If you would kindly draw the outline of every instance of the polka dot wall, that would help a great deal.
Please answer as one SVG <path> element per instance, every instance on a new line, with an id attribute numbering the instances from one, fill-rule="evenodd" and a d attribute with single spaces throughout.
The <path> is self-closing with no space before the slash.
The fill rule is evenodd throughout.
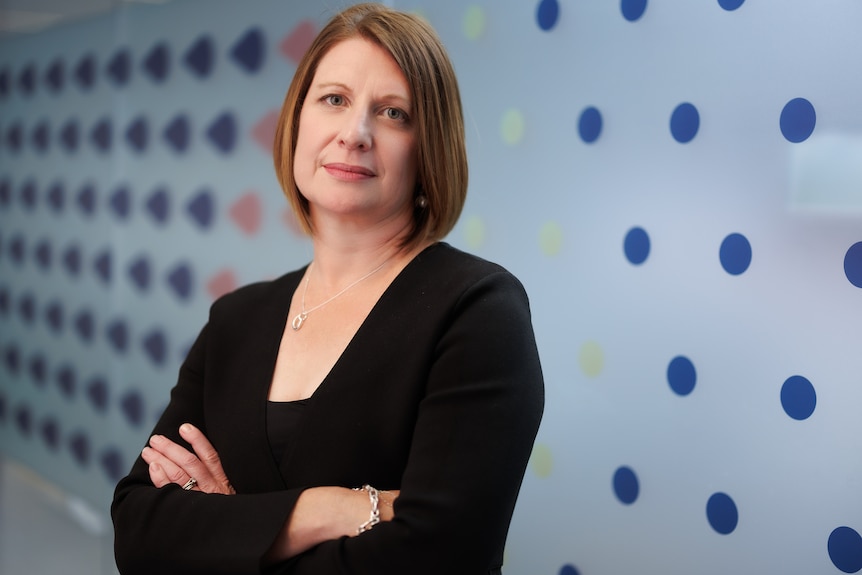
<path id="1" fill-rule="evenodd" d="M 859 110 L 862 4 L 849 0 L 828 3 L 737 0 L 537 0 L 529 2 L 416 1 L 390 2 L 426 16 L 445 39 L 462 83 L 471 166 L 470 198 L 450 242 L 507 266 L 523 280 L 530 294 L 547 383 L 546 412 L 510 532 L 505 571 L 510 574 L 739 573 L 853 573 L 862 571 L 862 334 L 862 115 Z M 139 9 L 0 44 L 0 434 L 2 449 L 102 506 L 117 475 L 128 466 L 165 401 L 179 361 L 218 293 L 302 264 L 309 256 L 308 244 L 295 232 L 269 165 L 268 149 L 277 110 L 299 54 L 329 13 L 313 3 L 185 1 Z M 204 24 L 202 10 L 220 16 Z"/>

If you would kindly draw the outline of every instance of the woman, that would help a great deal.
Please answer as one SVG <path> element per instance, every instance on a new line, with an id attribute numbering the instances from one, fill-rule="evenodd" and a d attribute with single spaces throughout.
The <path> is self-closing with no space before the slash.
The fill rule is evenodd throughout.
<path id="1" fill-rule="evenodd" d="M 273 157 L 280 183 L 313 242 L 314 258 L 308 266 L 273 281 L 247 286 L 214 302 L 208 321 L 183 363 L 170 403 L 129 475 L 118 484 L 112 508 L 117 563 L 123 574 L 364 573 L 383 574 L 500 573 L 505 537 L 543 409 L 543 384 L 526 295 L 519 281 L 500 267 L 440 243 L 455 224 L 466 196 L 467 168 L 460 98 L 454 73 L 438 37 L 420 19 L 373 4 L 362 4 L 344 10 L 323 29 L 298 67 L 282 109 Z"/>

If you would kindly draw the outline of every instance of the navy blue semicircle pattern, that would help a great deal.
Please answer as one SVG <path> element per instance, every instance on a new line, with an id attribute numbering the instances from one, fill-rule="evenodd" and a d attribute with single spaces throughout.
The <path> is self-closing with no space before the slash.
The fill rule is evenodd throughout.
<path id="1" fill-rule="evenodd" d="M 211 123 L 207 129 L 206 134 L 209 140 L 217 150 L 225 154 L 232 152 L 236 144 L 238 133 L 237 123 L 234 115 L 231 111 L 226 111 L 220 115 Z"/>
<path id="2" fill-rule="evenodd" d="M 265 60 L 265 38 L 263 32 L 260 28 L 255 27 L 246 31 L 231 49 L 230 54 L 234 61 L 244 70 L 249 73 L 257 73 L 262 67 Z"/>
<path id="3" fill-rule="evenodd" d="M 157 83 L 164 83 L 170 73 L 170 50 L 168 46 L 165 42 L 160 42 L 153 46 L 143 59 L 143 68 L 146 75 L 152 80 Z"/>
<path id="4" fill-rule="evenodd" d="M 56 94 L 62 92 L 65 82 L 65 66 L 63 60 L 58 58 L 47 68 L 44 79 L 46 85 L 50 91 Z"/>
<path id="5" fill-rule="evenodd" d="M 107 64 L 106 69 L 107 76 L 115 86 L 120 87 L 125 86 L 131 79 L 132 64 L 130 51 L 126 48 L 120 48 L 111 57 Z"/>
<path id="6" fill-rule="evenodd" d="M 209 77 L 213 70 L 215 62 L 215 53 L 214 42 L 210 36 L 206 35 L 201 35 L 191 46 L 185 54 L 183 60 L 187 68 L 196 76 L 203 79 Z"/>

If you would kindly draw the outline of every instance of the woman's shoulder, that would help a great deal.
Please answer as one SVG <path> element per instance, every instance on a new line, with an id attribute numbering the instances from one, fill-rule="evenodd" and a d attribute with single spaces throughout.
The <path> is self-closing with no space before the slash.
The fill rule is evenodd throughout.
<path id="1" fill-rule="evenodd" d="M 445 242 L 439 242 L 427 248 L 419 254 L 405 271 L 409 271 L 408 279 L 421 285 L 433 284 L 436 293 L 447 292 L 458 293 L 478 284 L 509 286 L 519 292 L 523 292 L 523 287 L 518 279 L 502 265 L 456 248 Z"/>
<path id="2" fill-rule="evenodd" d="M 485 259 L 474 254 L 456 248 L 446 242 L 438 242 L 417 255 L 416 262 L 419 267 L 424 267 L 428 269 L 440 269 L 451 275 L 456 275 L 473 278 L 477 278 L 495 274 L 501 274 L 512 275 L 502 265 Z"/>

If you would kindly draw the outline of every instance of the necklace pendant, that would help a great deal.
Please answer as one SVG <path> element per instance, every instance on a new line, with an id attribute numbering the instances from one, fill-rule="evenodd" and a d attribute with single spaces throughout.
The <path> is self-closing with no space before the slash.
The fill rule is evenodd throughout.
<path id="1" fill-rule="evenodd" d="M 297 332 L 302 326 L 307 317 L 307 313 L 303 312 L 296 316 L 292 321 L 292 329 Z"/>

